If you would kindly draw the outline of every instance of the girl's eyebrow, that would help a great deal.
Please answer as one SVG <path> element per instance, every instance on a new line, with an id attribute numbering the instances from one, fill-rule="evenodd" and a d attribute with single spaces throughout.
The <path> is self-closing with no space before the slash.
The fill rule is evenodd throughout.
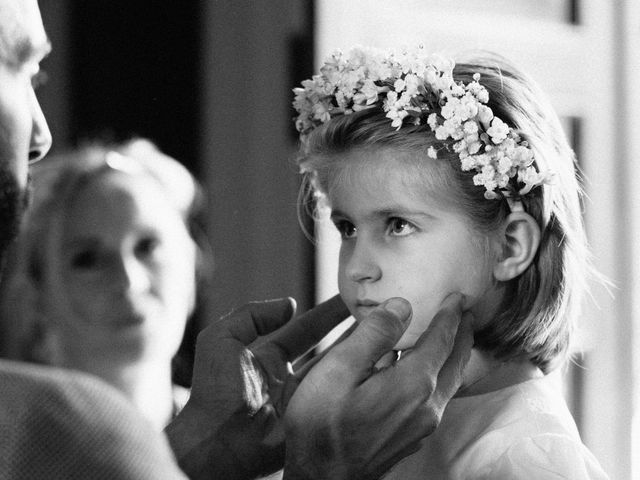
<path id="1" fill-rule="evenodd" d="M 367 213 L 367 217 L 376 218 L 387 218 L 391 216 L 411 216 L 415 217 L 418 216 L 430 219 L 435 219 L 435 216 L 423 210 L 415 210 L 407 208 L 403 206 L 387 206 Z M 350 216 L 338 209 L 332 209 L 331 218 L 350 218 Z"/>
<path id="2" fill-rule="evenodd" d="M 332 208 L 330 217 L 332 218 L 332 219 L 337 217 L 342 218 L 346 218 L 350 217 L 341 211 L 336 209 L 334 209 Z"/>

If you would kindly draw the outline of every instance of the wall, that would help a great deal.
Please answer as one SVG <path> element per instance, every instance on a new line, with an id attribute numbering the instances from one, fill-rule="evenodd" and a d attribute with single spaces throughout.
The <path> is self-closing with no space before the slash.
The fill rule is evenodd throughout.
<path id="1" fill-rule="evenodd" d="M 291 88 L 305 77 L 304 66 L 312 64 L 313 49 L 303 48 L 311 33 L 309 2 L 286 0 L 263 2 L 243 0 L 208 2 L 203 16 L 204 44 L 202 63 L 203 95 L 201 154 L 204 175 L 209 188 L 211 210 L 210 234 L 215 254 L 216 271 L 211 309 L 219 314 L 248 300 L 292 296 L 299 300 L 301 309 L 307 309 L 313 300 L 313 276 L 312 245 L 303 236 L 297 220 L 296 202 L 299 179 L 292 161 L 295 150 Z"/>

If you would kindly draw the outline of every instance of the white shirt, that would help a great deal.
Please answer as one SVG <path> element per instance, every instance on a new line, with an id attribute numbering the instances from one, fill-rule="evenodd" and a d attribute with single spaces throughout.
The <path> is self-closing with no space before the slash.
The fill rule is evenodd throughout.
<path id="1" fill-rule="evenodd" d="M 582 443 L 575 424 L 563 398 L 547 377 L 531 380 L 486 394 L 452 399 L 445 411 L 440 425 L 435 433 L 425 439 L 422 448 L 396 466 L 384 479 L 445 479 L 460 480 L 543 479 L 599 480 L 608 478 L 593 455 Z"/>

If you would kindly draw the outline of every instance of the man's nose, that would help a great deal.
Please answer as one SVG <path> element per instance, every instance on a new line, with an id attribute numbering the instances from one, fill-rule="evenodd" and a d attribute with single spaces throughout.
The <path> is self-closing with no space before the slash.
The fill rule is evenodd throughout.
<path id="1" fill-rule="evenodd" d="M 32 130 L 29 151 L 29 162 L 32 163 L 37 161 L 43 158 L 49 150 L 52 144 L 52 136 L 43 112 L 34 92 L 32 90 Z"/>

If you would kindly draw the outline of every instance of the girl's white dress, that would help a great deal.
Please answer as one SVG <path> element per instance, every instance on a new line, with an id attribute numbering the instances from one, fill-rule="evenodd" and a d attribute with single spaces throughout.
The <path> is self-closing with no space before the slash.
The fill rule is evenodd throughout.
<path id="1" fill-rule="evenodd" d="M 446 408 L 440 425 L 435 433 L 425 439 L 422 448 L 396 466 L 384 479 L 441 479 L 462 480 L 543 479 L 599 480 L 608 478 L 595 458 L 581 441 L 574 421 L 561 394 L 547 377 L 531 380 L 490 393 L 453 399 Z"/>

